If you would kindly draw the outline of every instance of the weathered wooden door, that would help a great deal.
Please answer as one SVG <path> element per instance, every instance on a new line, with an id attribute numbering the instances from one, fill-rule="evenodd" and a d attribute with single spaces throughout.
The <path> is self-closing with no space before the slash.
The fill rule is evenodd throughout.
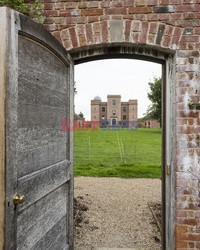
<path id="1" fill-rule="evenodd" d="M 4 209 L 5 215 L 4 248 L 8 250 L 16 249 L 23 250 L 35 249 L 34 250 L 50 249 L 54 250 L 73 249 L 73 137 L 73 132 L 62 132 L 62 119 L 73 119 L 73 61 L 65 50 L 51 34 L 25 16 L 5 8 L 0 8 L 0 24 L 5 47 L 4 54 L 6 60 L 1 63 L 0 67 L 4 66 L 5 76 L 0 84 L 5 95 L 5 107 L 4 111 L 5 127 L 5 181 L 5 205 Z"/>

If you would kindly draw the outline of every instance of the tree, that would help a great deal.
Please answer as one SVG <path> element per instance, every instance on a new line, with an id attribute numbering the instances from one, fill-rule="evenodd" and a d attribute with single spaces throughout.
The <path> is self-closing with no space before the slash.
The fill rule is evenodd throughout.
<path id="1" fill-rule="evenodd" d="M 44 9 L 44 5 L 43 5 L 41 0 L 35 0 L 31 2 L 33 3 L 26 3 L 26 1 L 24 0 L 0 0 L 0 7 L 5 6 L 6 6 L 22 13 L 31 17 L 37 22 L 41 24 L 43 24 L 45 20 L 45 16 L 43 15 Z"/>
<path id="2" fill-rule="evenodd" d="M 81 113 L 80 111 L 79 116 L 84 119 L 84 116 L 82 112 Z"/>
<path id="3" fill-rule="evenodd" d="M 161 78 L 159 78 L 155 77 L 153 82 L 149 82 L 150 92 L 148 93 L 148 97 L 149 99 L 152 103 L 149 107 L 147 111 L 146 118 L 151 118 L 155 119 L 160 122 L 160 126 L 161 124 L 161 109 L 162 103 L 161 98 L 162 100 L 161 93 L 162 92 L 161 89 L 162 89 Z"/>
<path id="4" fill-rule="evenodd" d="M 74 82 L 74 94 L 77 94 L 77 89 L 76 82 Z"/>

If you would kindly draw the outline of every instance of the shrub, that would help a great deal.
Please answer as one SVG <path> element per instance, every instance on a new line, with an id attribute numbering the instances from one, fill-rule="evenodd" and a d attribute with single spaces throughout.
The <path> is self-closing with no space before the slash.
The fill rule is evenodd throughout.
<path id="1" fill-rule="evenodd" d="M 6 6 L 22 13 L 29 16 L 33 17 L 34 20 L 42 24 L 44 23 L 45 18 L 43 15 L 44 6 L 43 5 L 41 2 L 41 0 L 35 0 L 32 4 L 28 4 L 23 1 L 25 0 L 0 0 L 0 6 Z"/>

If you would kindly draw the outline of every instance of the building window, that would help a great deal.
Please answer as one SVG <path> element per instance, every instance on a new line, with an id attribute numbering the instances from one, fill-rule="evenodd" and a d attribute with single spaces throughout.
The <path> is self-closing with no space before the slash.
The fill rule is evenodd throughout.
<path id="1" fill-rule="evenodd" d="M 102 107 L 102 112 L 105 112 L 105 107 Z"/>
<path id="2" fill-rule="evenodd" d="M 126 107 L 123 107 L 123 112 L 126 112 Z"/>
<path id="3" fill-rule="evenodd" d="M 134 111 L 134 106 L 133 109 Z"/>
<path id="4" fill-rule="evenodd" d="M 116 115 L 116 110 L 112 110 L 112 115 Z"/>
<path id="5" fill-rule="evenodd" d="M 104 114 L 102 117 L 102 120 L 106 119 L 105 118 Z"/>
<path id="6" fill-rule="evenodd" d="M 133 118 L 134 120 L 134 115 Z"/>
<path id="7" fill-rule="evenodd" d="M 96 116 L 94 116 L 94 119 L 96 119 Z"/>
<path id="8" fill-rule="evenodd" d="M 116 105 L 116 100 L 112 100 L 112 104 L 115 105 Z"/>
<path id="9" fill-rule="evenodd" d="M 123 120 L 126 120 L 126 115 L 123 115 Z"/>

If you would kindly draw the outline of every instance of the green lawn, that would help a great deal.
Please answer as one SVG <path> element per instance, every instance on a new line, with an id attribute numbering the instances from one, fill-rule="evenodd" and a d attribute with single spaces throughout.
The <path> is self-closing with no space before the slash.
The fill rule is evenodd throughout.
<path id="1" fill-rule="evenodd" d="M 129 178 L 135 177 L 136 178 L 159 178 L 161 175 L 161 129 L 144 129 L 140 128 L 136 131 L 125 130 L 123 131 L 103 131 L 100 129 L 97 131 L 75 131 L 75 176 L 101 176 L 103 177 L 110 176 Z"/>

